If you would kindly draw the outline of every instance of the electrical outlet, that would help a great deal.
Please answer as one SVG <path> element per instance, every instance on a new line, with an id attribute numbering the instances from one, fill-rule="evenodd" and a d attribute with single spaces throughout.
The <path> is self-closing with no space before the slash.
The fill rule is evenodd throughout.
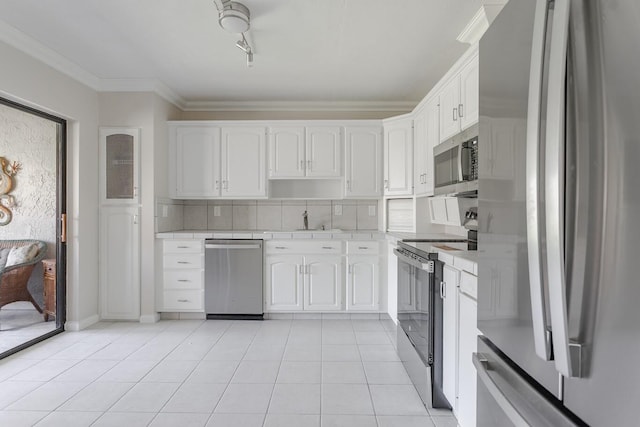
<path id="1" fill-rule="evenodd" d="M 372 205 L 368 206 L 368 215 L 371 216 L 375 216 L 376 214 L 376 207 L 375 205 Z"/>
<path id="2" fill-rule="evenodd" d="M 214 206 L 214 217 L 220 217 L 221 215 L 221 211 L 220 206 Z"/>
<path id="3" fill-rule="evenodd" d="M 334 205 L 334 215 L 339 216 L 343 215 L 342 214 L 342 205 Z"/>

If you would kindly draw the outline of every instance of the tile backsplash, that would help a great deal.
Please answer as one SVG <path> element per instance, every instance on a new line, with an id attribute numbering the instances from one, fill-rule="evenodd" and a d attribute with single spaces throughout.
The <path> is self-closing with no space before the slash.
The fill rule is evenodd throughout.
<path id="1" fill-rule="evenodd" d="M 279 201 L 271 200 L 217 200 L 205 201 L 195 200 L 173 201 L 181 204 L 182 215 L 176 214 L 176 218 L 162 218 L 165 200 L 158 200 L 156 218 L 156 231 L 161 232 L 181 229 L 190 230 L 295 230 L 303 228 L 303 214 L 306 209 L 308 215 L 309 229 L 334 229 L 348 229 L 377 230 L 379 222 L 378 200 L 328 200 L 324 201 L 312 200 Z M 180 220 L 179 215 L 182 220 L 182 227 L 174 228 Z"/>

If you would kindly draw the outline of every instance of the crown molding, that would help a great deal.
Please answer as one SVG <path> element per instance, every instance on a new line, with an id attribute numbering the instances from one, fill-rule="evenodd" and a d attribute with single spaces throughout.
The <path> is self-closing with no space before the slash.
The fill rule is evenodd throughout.
<path id="1" fill-rule="evenodd" d="M 33 57 L 60 72 L 98 92 L 154 92 L 184 111 L 329 111 L 358 112 L 385 112 L 404 113 L 412 111 L 418 102 L 408 101 L 260 101 L 187 101 L 162 82 L 156 79 L 101 79 L 70 60 L 3 21 L 0 19 L 0 40 Z"/>
<path id="2" fill-rule="evenodd" d="M 79 82 L 97 91 L 101 80 L 88 71 L 49 48 L 10 25 L 0 19 L 0 40 L 12 46 Z"/>
<path id="3" fill-rule="evenodd" d="M 392 101 L 318 101 L 187 101 L 184 106 L 183 111 L 339 111 L 352 112 L 356 111 L 365 112 L 376 112 L 380 111 L 391 112 L 410 112 L 418 102 Z"/>
<path id="4" fill-rule="evenodd" d="M 493 0 L 493 4 L 486 4 L 480 7 L 480 8 L 456 38 L 459 42 L 473 45 L 477 43 L 506 3 L 506 0 Z"/>

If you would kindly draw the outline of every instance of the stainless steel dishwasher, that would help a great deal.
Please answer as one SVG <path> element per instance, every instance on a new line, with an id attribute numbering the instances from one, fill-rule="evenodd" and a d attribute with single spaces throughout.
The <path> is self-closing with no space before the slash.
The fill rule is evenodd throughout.
<path id="1" fill-rule="evenodd" d="M 209 318 L 263 319 L 263 240 L 238 240 L 206 239 L 205 244 L 205 310 Z"/>

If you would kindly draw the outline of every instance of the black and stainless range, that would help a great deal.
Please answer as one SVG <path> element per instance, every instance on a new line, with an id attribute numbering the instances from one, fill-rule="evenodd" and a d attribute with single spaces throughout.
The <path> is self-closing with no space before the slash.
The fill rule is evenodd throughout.
<path id="1" fill-rule="evenodd" d="M 443 241 L 401 241 L 394 251 L 398 259 L 398 285 L 397 308 L 398 326 L 397 330 L 398 354 L 422 400 L 427 407 L 451 409 L 451 405 L 445 397 L 442 389 L 443 373 L 442 360 L 443 330 L 442 326 L 443 304 L 440 294 L 440 284 L 442 280 L 443 263 L 439 261 L 436 253 L 431 252 L 431 247 L 435 243 L 460 246 L 460 250 L 466 247 L 466 239 Z"/>

